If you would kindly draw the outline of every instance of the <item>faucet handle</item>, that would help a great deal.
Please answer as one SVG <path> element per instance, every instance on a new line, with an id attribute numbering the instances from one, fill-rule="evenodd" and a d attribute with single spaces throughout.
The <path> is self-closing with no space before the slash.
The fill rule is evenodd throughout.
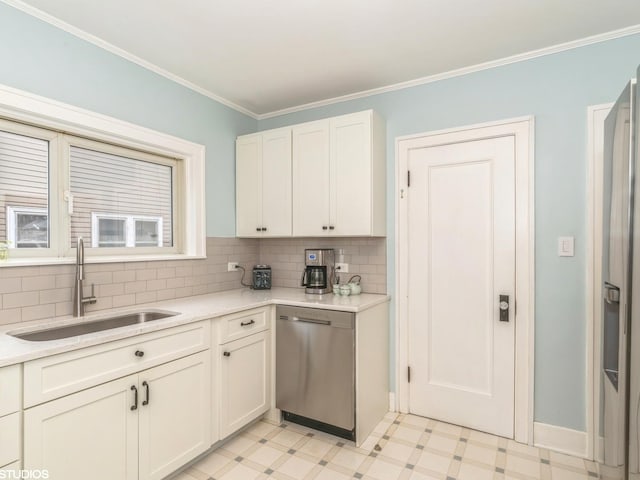
<path id="1" fill-rule="evenodd" d="M 95 296 L 95 284 L 92 283 L 91 288 L 91 296 L 85 297 L 81 299 L 82 303 L 87 304 L 93 304 L 97 303 L 97 299 Z"/>

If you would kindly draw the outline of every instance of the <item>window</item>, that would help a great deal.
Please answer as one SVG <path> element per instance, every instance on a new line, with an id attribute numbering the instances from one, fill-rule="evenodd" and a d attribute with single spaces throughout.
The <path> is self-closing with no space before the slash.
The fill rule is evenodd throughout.
<path id="1" fill-rule="evenodd" d="M 73 203 L 69 241 L 74 247 L 78 237 L 91 238 L 91 248 L 110 248 L 110 252 L 96 252 L 96 254 L 111 254 L 115 248 L 136 249 L 142 251 L 161 248 L 173 251 L 175 232 L 174 212 L 178 207 L 178 196 L 175 191 L 176 181 L 179 164 L 176 160 L 77 138 L 64 139 L 69 144 L 70 174 L 70 185 L 69 194 Z"/>
<path id="2" fill-rule="evenodd" d="M 142 217 L 130 215 L 123 215 L 103 213 L 91 213 L 92 247 L 153 247 L 162 246 L 163 219 L 160 217 Z"/>
<path id="3" fill-rule="evenodd" d="M 47 248 L 49 244 L 48 229 L 48 214 L 47 209 L 26 207 L 6 206 L 7 238 L 10 248 Z"/>
<path id="4" fill-rule="evenodd" d="M 201 258 L 205 257 L 204 172 L 204 147 L 196 144 L 131 124 L 4 87 L 0 85 L 0 241 L 8 241 L 10 249 L 8 260 L 0 262 L 0 266 L 30 264 L 70 263 L 74 261 L 77 237 L 85 237 L 86 261 L 133 261 L 178 258 Z M 19 118 L 20 122 L 5 120 L 12 117 Z"/>
<path id="5" fill-rule="evenodd" d="M 52 161 L 56 159 L 57 133 L 46 130 L 10 122 L 0 120 L 0 240 L 6 241 L 12 251 L 11 257 L 39 256 L 50 255 L 50 245 L 49 210 L 51 201 L 50 178 L 55 175 L 55 168 L 51 168 Z"/>

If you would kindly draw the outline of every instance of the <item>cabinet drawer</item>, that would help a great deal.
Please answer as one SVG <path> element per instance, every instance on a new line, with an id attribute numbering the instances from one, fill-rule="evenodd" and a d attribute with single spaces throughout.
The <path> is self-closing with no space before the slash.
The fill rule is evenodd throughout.
<path id="1" fill-rule="evenodd" d="M 20 412 L 17 412 L 0 418 L 0 465 L 5 465 L 20 460 L 20 455 L 21 437 Z"/>
<path id="2" fill-rule="evenodd" d="M 103 383 L 138 371 L 207 349 L 210 345 L 210 321 L 204 321 L 154 332 L 40 359 L 25 363 L 24 372 L 24 404 L 25 408 Z"/>
<path id="3" fill-rule="evenodd" d="M 252 334 L 265 330 L 269 325 L 269 316 L 271 312 L 271 307 L 265 307 L 236 313 L 222 317 L 218 322 L 219 334 L 219 344 L 222 344 L 245 337 Z"/>
<path id="4" fill-rule="evenodd" d="M 17 364 L 1 368 L 0 369 L 0 417 L 20 410 L 21 406 L 21 393 L 22 389 L 21 380 L 21 364 Z"/>

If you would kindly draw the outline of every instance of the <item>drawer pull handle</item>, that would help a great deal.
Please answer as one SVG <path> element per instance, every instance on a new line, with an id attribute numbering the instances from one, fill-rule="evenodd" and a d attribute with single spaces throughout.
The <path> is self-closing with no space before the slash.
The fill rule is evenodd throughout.
<path id="1" fill-rule="evenodd" d="M 242 327 L 249 326 L 256 323 L 255 320 L 251 319 L 250 321 L 245 322 L 241 322 L 240 324 Z"/>
<path id="2" fill-rule="evenodd" d="M 226 357 L 230 357 L 231 356 L 231 352 L 226 351 L 222 354 Z"/>
<path id="3" fill-rule="evenodd" d="M 145 400 L 143 400 L 142 405 L 144 406 L 149 404 L 150 398 L 150 389 L 149 385 L 147 381 L 143 381 L 142 386 L 146 387 L 145 388 Z"/>
<path id="4" fill-rule="evenodd" d="M 130 408 L 131 411 L 133 411 L 137 410 L 138 406 L 138 390 L 136 386 L 132 384 L 131 389 L 134 393 L 134 406 L 133 404 Z"/>
<path id="5" fill-rule="evenodd" d="M 144 352 L 140 350 L 136 350 L 135 355 L 135 356 L 139 357 L 143 357 L 144 356 Z"/>

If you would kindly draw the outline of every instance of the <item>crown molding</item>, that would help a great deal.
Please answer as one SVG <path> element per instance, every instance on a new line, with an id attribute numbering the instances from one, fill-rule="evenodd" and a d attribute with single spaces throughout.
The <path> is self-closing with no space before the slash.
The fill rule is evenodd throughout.
<path id="1" fill-rule="evenodd" d="M 452 78 L 561 52 L 622 37 L 640 33 L 640 25 L 636 25 L 524 53 L 420 78 L 363 91 L 286 108 L 262 114 L 256 113 L 216 94 L 137 56 L 67 23 L 20 0 L 0 0 L 4 3 L 13 7 L 86 41 L 183 86 L 190 89 L 256 120 L 263 120 L 315 108 L 386 93 Z"/>
<path id="2" fill-rule="evenodd" d="M 320 107 L 395 91 L 448 79 L 511 64 L 557 53 L 640 33 L 640 25 L 633 26 L 580 39 L 515 55 L 492 61 L 482 63 L 412 80 L 323 100 L 283 109 L 263 114 L 258 114 L 257 119 L 262 120 L 306 110 Z"/>
<path id="3" fill-rule="evenodd" d="M 207 97 L 221 104 L 233 109 L 254 119 L 259 119 L 257 114 L 220 96 L 162 68 L 131 53 L 67 23 L 20 0 L 0 0 L 4 3 L 54 26 L 74 36 L 93 44 L 98 47 L 123 58 L 146 69 Z"/>

